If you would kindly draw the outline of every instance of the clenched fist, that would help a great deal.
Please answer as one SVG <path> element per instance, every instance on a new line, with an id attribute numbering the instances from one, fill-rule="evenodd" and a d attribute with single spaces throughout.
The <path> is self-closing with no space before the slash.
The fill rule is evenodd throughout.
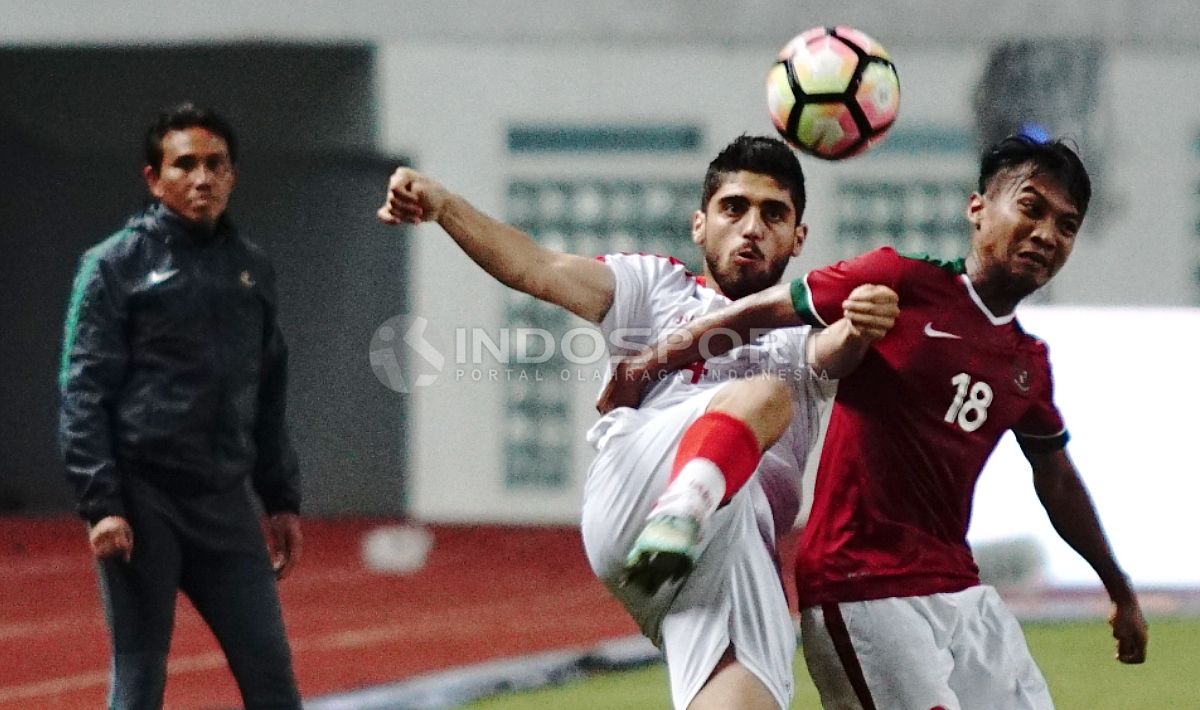
<path id="1" fill-rule="evenodd" d="M 377 212 L 378 219 L 387 224 L 394 225 L 403 223 L 414 224 L 437 220 L 449 196 L 448 192 L 443 186 L 423 174 L 409 168 L 399 168 L 390 176 L 385 202 Z"/>
<path id="2" fill-rule="evenodd" d="M 126 562 L 130 561 L 133 549 L 133 532 L 127 520 L 123 516 L 111 515 L 100 520 L 89 529 L 89 543 L 94 556 L 98 559 L 106 559 L 120 556 Z"/>

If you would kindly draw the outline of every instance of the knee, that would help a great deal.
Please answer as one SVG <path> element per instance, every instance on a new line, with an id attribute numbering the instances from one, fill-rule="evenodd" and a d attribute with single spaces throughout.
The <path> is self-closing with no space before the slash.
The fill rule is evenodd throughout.
<path id="1" fill-rule="evenodd" d="M 633 535 L 627 534 L 623 535 L 614 530 L 600 531 L 585 525 L 583 531 L 583 538 L 585 555 L 594 574 L 605 586 L 611 589 L 618 587 L 624 570 L 625 559 L 633 541 Z"/>
<path id="2" fill-rule="evenodd" d="M 790 422 L 793 415 L 793 400 L 791 388 L 779 377 L 763 375 L 729 384 L 715 395 L 709 407 L 709 411 L 721 411 L 749 422 L 754 421 L 771 424 L 768 429 L 785 428 Z"/>

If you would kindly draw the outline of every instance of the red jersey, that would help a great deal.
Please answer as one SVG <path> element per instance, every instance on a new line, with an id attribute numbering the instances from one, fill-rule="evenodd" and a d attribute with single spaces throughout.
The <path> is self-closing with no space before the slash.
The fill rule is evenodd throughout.
<path id="1" fill-rule="evenodd" d="M 858 368 L 840 382 L 820 461 L 812 509 L 799 546 L 796 569 L 800 608 L 823 603 L 959 591 L 979 583 L 978 571 L 966 539 L 976 481 L 986 461 L 1004 433 L 1012 429 L 1025 449 L 1050 450 L 1064 446 L 1068 437 L 1053 401 L 1051 375 L 1046 344 L 1022 331 L 1013 315 L 998 317 L 988 311 L 965 276 L 963 261 L 949 262 L 903 255 L 886 247 L 813 272 L 792 283 L 793 304 L 802 318 L 819 327 L 842 318 L 842 302 L 856 286 L 871 283 L 889 286 L 899 295 L 900 313 L 892 330 L 873 345 Z"/>

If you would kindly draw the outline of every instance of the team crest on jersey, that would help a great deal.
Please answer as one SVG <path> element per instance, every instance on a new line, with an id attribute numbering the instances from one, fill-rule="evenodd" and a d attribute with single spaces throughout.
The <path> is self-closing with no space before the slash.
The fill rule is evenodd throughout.
<path id="1" fill-rule="evenodd" d="M 1020 363 L 1015 363 L 1013 367 L 1013 383 L 1020 392 L 1025 393 L 1029 392 L 1031 385 L 1031 379 L 1029 371 Z"/>
<path id="2" fill-rule="evenodd" d="M 255 285 L 255 281 L 251 274 L 248 270 L 243 270 L 240 275 L 240 281 L 243 286 L 247 288 L 253 287 Z"/>

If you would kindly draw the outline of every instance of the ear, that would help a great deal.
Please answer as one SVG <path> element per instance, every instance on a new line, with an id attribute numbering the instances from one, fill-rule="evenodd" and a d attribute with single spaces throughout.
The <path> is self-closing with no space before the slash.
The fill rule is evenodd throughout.
<path id="1" fill-rule="evenodd" d="M 700 246 L 704 246 L 705 237 L 704 233 L 704 229 L 706 222 L 706 216 L 704 211 L 700 210 L 696 210 L 692 216 L 691 236 L 694 243 Z"/>
<path id="2" fill-rule="evenodd" d="M 981 224 L 985 207 L 985 199 L 979 192 L 975 192 L 970 195 L 965 213 L 968 220 L 976 231 L 981 229 Z"/>
<path id="3" fill-rule="evenodd" d="M 795 230 L 795 243 L 791 254 L 793 258 L 799 256 L 806 240 L 808 229 L 807 225 L 804 223 L 798 223 Z"/>
<path id="4" fill-rule="evenodd" d="M 162 199 L 162 192 L 160 184 L 160 175 L 153 167 L 147 164 L 143 168 L 142 173 L 147 185 L 149 191 L 155 198 Z"/>

